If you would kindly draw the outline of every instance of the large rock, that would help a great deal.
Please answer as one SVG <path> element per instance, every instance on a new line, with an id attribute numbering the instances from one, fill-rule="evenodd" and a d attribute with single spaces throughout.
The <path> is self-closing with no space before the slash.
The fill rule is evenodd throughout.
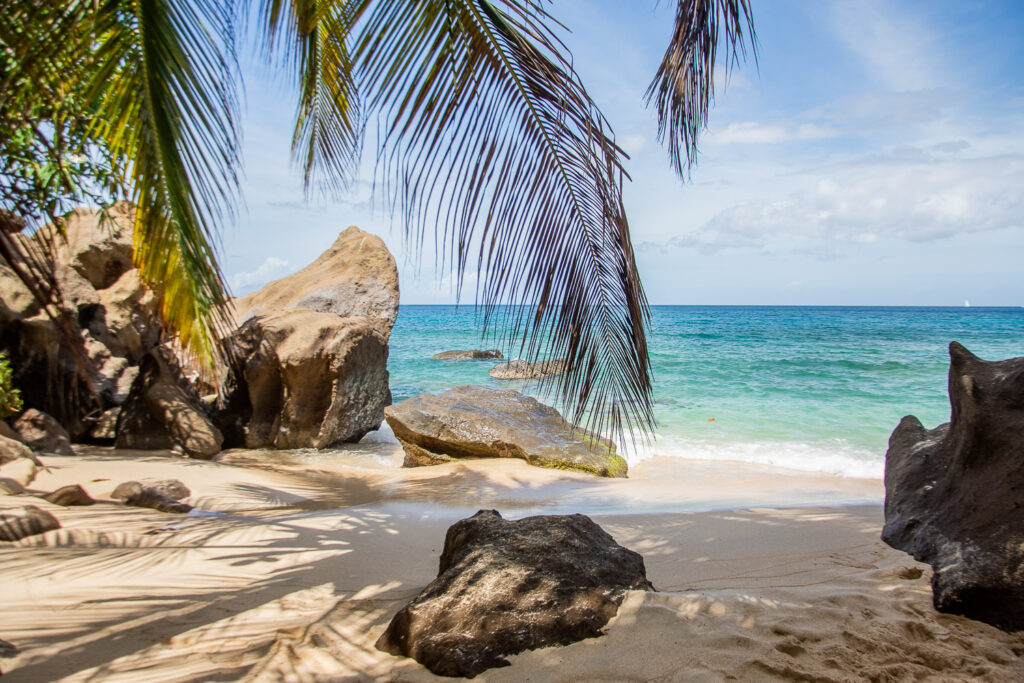
<path id="1" fill-rule="evenodd" d="M 35 506 L 26 506 L 18 510 L 6 510 L 0 513 L 0 541 L 13 542 L 26 537 L 43 533 L 60 528 L 60 523 L 53 515 Z"/>
<path id="2" fill-rule="evenodd" d="M 132 236 L 134 228 L 135 208 L 127 202 L 119 202 L 106 209 L 105 216 L 100 211 L 87 208 L 77 208 L 67 215 L 64 222 L 64 237 L 54 234 L 54 226 L 46 226 L 40 230 L 36 240 L 50 240 L 56 261 L 68 265 L 88 281 L 96 289 L 106 289 L 132 267 Z"/>
<path id="3" fill-rule="evenodd" d="M 117 486 L 110 496 L 116 500 L 122 500 L 125 505 L 151 508 L 162 512 L 184 514 L 190 512 L 194 507 L 178 500 L 190 495 L 189 489 L 179 480 L 172 479 L 160 480 L 127 481 Z"/>
<path id="4" fill-rule="evenodd" d="M 40 452 L 61 455 L 74 455 L 68 433 L 55 418 L 39 410 L 30 408 L 13 421 L 12 426 L 19 435 L 22 442 L 36 452 Z"/>
<path id="5" fill-rule="evenodd" d="M 224 437 L 199 404 L 199 399 L 183 388 L 176 371 L 160 351 L 156 349 L 145 357 L 126 401 L 122 406 L 117 418 L 115 446 L 119 448 L 152 449 L 168 449 L 177 446 L 191 457 L 208 459 L 220 452 Z"/>
<path id="6" fill-rule="evenodd" d="M 377 327 L 386 340 L 397 316 L 398 306 L 398 274 L 394 259 L 380 238 L 352 226 L 342 232 L 331 247 L 320 255 L 315 261 L 298 272 L 270 283 L 258 291 L 236 300 L 236 314 L 241 321 L 253 316 L 293 309 L 305 309 L 345 317 L 364 317 Z"/>
<path id="7" fill-rule="evenodd" d="M 626 590 L 654 590 L 647 578 L 642 556 L 617 544 L 602 528 L 584 515 L 531 517 L 516 521 L 503 520 L 496 510 L 484 510 L 451 526 L 447 533 L 437 578 L 416 598 L 395 615 L 376 647 L 392 654 L 412 657 L 438 675 L 472 677 L 489 668 L 509 665 L 505 656 L 546 646 L 565 645 L 602 634 L 603 627 L 615 615 Z"/>
<path id="8" fill-rule="evenodd" d="M 432 359 L 443 360 L 454 360 L 503 359 L 504 357 L 501 351 L 497 349 L 489 350 L 453 350 L 438 353 L 432 356 Z"/>
<path id="9" fill-rule="evenodd" d="M 0 436 L 0 467 L 20 459 L 28 459 L 34 462 L 39 463 L 32 451 L 18 437 L 18 440 L 4 436 Z"/>
<path id="10" fill-rule="evenodd" d="M 358 441 L 365 434 L 378 428 L 384 417 L 384 409 L 391 401 L 387 368 L 387 338 L 368 318 L 341 318 L 334 314 L 297 309 L 261 315 L 247 321 L 231 336 L 230 345 L 237 362 L 222 387 L 217 416 L 229 447 L 322 448 L 339 442 Z"/>
<path id="11" fill-rule="evenodd" d="M 961 614 L 1011 630 L 1024 630 L 1024 358 L 993 362 L 981 360 L 955 341 L 950 346 L 949 396 L 952 407 L 951 422 L 927 431 L 915 416 L 904 417 L 891 436 L 886 456 L 884 541 L 933 566 L 933 601 L 938 610 Z"/>
<path id="12" fill-rule="evenodd" d="M 494 378 L 503 380 L 526 379 L 538 379 L 563 374 L 566 370 L 566 359 L 548 361 L 528 362 L 519 359 L 498 364 L 489 370 L 489 375 Z"/>
<path id="13" fill-rule="evenodd" d="M 565 421 L 556 410 L 516 391 L 496 390 L 470 385 L 449 390 L 438 395 L 423 393 L 385 409 L 386 419 L 405 450 L 405 467 L 438 464 L 457 458 L 520 458 L 535 466 L 559 469 L 576 470 L 609 477 L 626 477 L 627 462 L 615 452 L 615 445 Z"/>

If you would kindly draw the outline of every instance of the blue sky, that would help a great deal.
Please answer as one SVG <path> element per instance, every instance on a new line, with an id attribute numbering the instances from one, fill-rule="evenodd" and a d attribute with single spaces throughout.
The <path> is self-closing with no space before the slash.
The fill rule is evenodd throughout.
<path id="1" fill-rule="evenodd" d="M 643 107 L 642 96 L 655 71 L 671 31 L 675 3 L 643 0 L 555 0 L 551 12 L 573 31 L 564 37 L 585 84 L 614 127 L 618 142 L 632 155 L 628 168 L 633 180 L 624 190 L 641 275 L 652 304 L 957 305 L 1024 305 L 1024 42 L 1024 2 L 912 2 L 901 0 L 753 0 L 760 58 L 718 78 L 718 94 L 691 183 L 676 179 L 656 138 L 656 119 Z M 371 202 L 372 153 L 364 161 L 364 177 L 342 201 L 307 203 L 288 153 L 295 95 L 257 66 L 244 63 L 246 89 L 244 210 L 224 235 L 222 262 L 234 293 L 244 293 L 310 263 L 350 223 L 383 236 L 399 262 L 402 304 L 454 303 L 451 273 L 435 272 L 433 250 L 403 243 L 401 227 Z"/>

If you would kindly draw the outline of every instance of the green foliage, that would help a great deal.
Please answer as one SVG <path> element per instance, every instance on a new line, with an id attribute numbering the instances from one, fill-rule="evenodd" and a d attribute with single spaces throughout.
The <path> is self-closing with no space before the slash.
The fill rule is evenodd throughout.
<path id="1" fill-rule="evenodd" d="M 7 418 L 20 412 L 23 407 L 19 389 L 13 386 L 11 368 L 6 354 L 0 352 L 0 419 Z"/>

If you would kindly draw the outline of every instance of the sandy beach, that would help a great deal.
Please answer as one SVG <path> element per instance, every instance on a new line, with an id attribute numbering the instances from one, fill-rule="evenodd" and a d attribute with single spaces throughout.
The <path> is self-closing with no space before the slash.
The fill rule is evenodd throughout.
<path id="1" fill-rule="evenodd" d="M 446 527 L 482 507 L 498 507 L 507 518 L 580 506 L 622 544 L 641 553 L 657 593 L 629 593 L 603 637 L 514 656 L 510 667 L 486 671 L 478 681 L 690 680 L 1021 680 L 1024 676 L 1024 634 L 1008 634 L 978 622 L 933 611 L 929 568 L 878 541 L 883 516 L 879 504 L 780 508 L 774 503 L 785 493 L 801 492 L 805 499 L 880 495 L 880 483 L 738 468 L 693 465 L 689 485 L 674 496 L 711 512 L 670 511 L 666 505 L 678 483 L 639 468 L 637 478 L 618 482 L 530 467 L 518 461 L 476 461 L 410 470 L 352 466 L 309 472 L 283 461 L 270 465 L 247 453 L 228 454 L 227 462 L 249 462 L 248 467 L 160 455 L 93 449 L 73 458 L 43 457 L 46 467 L 29 488 L 39 492 L 78 482 L 99 502 L 91 507 L 61 508 L 34 497 L 5 496 L 0 506 L 36 505 L 56 514 L 64 528 L 0 548 L 0 581 L 5 596 L 0 637 L 19 649 L 0 661 L 6 681 L 189 681 L 440 680 L 414 661 L 381 653 L 373 645 L 393 614 L 434 578 Z M 179 479 L 191 489 L 196 512 L 185 517 L 126 507 L 109 499 L 116 483 L 146 477 Z M 744 509 L 722 509 L 716 485 L 764 506 Z M 642 514 L 628 514 L 630 503 L 647 502 Z"/>

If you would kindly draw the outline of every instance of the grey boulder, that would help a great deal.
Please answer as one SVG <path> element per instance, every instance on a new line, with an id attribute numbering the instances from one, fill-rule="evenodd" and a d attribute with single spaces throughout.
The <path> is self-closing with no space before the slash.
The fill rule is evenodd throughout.
<path id="1" fill-rule="evenodd" d="M 1024 357 L 994 362 L 979 359 L 955 341 L 949 347 L 951 360 L 948 385 L 952 412 L 951 421 L 929 431 L 915 417 L 905 416 L 891 435 L 886 456 L 884 542 L 933 566 L 933 603 L 938 610 L 960 614 L 1009 630 L 1024 630 Z"/>
<path id="2" fill-rule="evenodd" d="M 438 675 L 472 677 L 489 668 L 509 665 L 505 657 L 528 649 L 567 644 L 601 635 L 606 624 L 616 613 L 627 590 L 653 590 L 640 555 L 617 544 L 614 539 L 588 517 L 582 515 L 529 517 L 518 521 L 504 520 L 496 510 L 482 510 L 472 517 L 459 521 L 448 529 L 436 579 L 395 615 L 376 646 L 391 654 L 412 657 Z"/>
<path id="3" fill-rule="evenodd" d="M 389 407 L 385 410 L 386 419 L 403 447 L 406 467 L 439 464 L 460 458 L 518 458 L 538 467 L 580 471 L 607 477 L 626 477 L 627 462 L 615 452 L 615 445 L 565 421 L 556 410 L 518 392 L 468 385 L 449 390 L 437 395 L 424 393 Z"/>

